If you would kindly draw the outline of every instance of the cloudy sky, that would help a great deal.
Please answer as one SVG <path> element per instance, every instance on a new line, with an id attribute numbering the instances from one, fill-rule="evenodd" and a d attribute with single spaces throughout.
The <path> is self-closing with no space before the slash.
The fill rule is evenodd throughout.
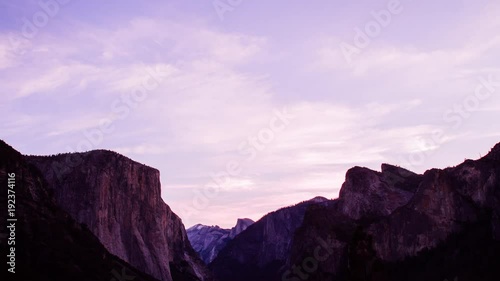
<path id="1" fill-rule="evenodd" d="M 347 169 L 356 165 L 379 170 L 381 163 L 394 163 L 418 172 L 431 168 L 455 165 L 467 158 L 475 159 L 486 153 L 500 138 L 499 118 L 500 102 L 500 3 L 490 0 L 444 0 L 440 1 L 380 0 L 360 1 L 320 0 L 312 2 L 293 0 L 114 1 L 74 0 L 0 1 L 0 78 L 1 110 L 0 137 L 25 154 L 46 154 L 97 149 L 111 149 L 160 170 L 163 198 L 188 226 L 198 223 L 231 227 L 239 216 L 258 219 L 267 212 L 317 196 L 337 197 Z"/>

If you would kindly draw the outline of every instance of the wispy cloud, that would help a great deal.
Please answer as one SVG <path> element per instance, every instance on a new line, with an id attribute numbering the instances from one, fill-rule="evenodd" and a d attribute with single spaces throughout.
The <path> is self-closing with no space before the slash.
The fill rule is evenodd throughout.
<path id="1" fill-rule="evenodd" d="M 383 161 L 398 164 L 400 155 L 417 152 L 428 153 L 427 162 L 415 168 L 419 173 L 432 166 L 447 166 L 458 160 L 459 147 L 471 156 L 486 150 L 498 136 L 497 129 L 487 120 L 496 120 L 500 106 L 500 95 L 493 95 L 473 111 L 458 130 L 451 129 L 442 114 L 474 93 L 481 76 L 497 73 L 500 47 L 498 7 L 493 1 L 465 2 L 456 5 L 450 0 L 434 5 L 428 3 L 405 5 L 405 10 L 349 64 L 339 49 L 339 42 L 352 39 L 352 29 L 371 20 L 370 11 L 386 8 L 386 1 L 355 2 L 321 1 L 307 8 L 284 1 L 271 4 L 258 0 L 241 6 L 221 22 L 210 4 L 194 4 L 183 1 L 152 1 L 138 6 L 136 2 L 76 1 L 66 6 L 30 40 L 22 40 L 22 17 L 29 17 L 39 8 L 35 2 L 29 1 L 6 7 L 10 14 L 0 19 L 0 74 L 3 120 L 0 125 L 2 137 L 26 153 L 35 154 L 97 148 L 112 149 L 161 170 L 164 200 L 183 217 L 182 209 L 192 204 L 194 192 L 207 185 L 213 185 L 213 175 L 226 170 L 228 163 L 237 162 L 241 168 L 200 213 L 185 219 L 185 224 L 204 223 L 231 226 L 238 217 L 258 218 L 269 211 L 320 195 L 331 198 L 336 197 L 347 169 L 355 165 L 378 169 Z M 284 126 L 276 121 L 276 111 L 293 116 Z M 440 143 L 429 143 L 428 138 L 436 131 L 442 132 Z M 92 134 L 100 141 L 93 145 L 81 145 Z M 107 132 L 99 131 L 103 123 L 111 126 Z M 23 44 L 13 45 L 12 38 Z"/>

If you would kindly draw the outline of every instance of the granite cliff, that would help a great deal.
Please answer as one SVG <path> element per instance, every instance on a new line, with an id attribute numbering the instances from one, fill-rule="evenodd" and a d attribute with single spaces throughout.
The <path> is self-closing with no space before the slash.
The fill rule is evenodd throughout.
<path id="1" fill-rule="evenodd" d="M 27 157 L 28 162 L 39 169 L 45 177 L 57 204 L 78 222 L 84 225 L 95 234 L 107 250 L 140 270 L 161 280 L 210 280 L 210 274 L 189 243 L 182 221 L 162 200 L 159 171 L 131 160 L 114 152 L 101 150 L 84 153 L 65 154 L 54 156 L 33 156 Z"/>
<path id="2" fill-rule="evenodd" d="M 357 167 L 348 171 L 338 199 L 321 206 L 312 206 L 307 211 L 302 225 L 295 234 L 290 257 L 287 263 L 287 269 L 281 273 L 282 280 L 298 280 L 304 278 L 311 280 L 464 280 L 497 280 L 500 273 L 500 219 L 500 143 L 491 150 L 488 155 L 478 160 L 468 160 L 455 167 L 428 170 L 421 176 L 401 168 L 383 164 L 381 173 Z"/>
<path id="3" fill-rule="evenodd" d="M 221 281 L 243 280 L 278 281 L 297 281 L 304 280 L 319 281 L 342 280 L 370 281 L 423 280 L 497 280 L 500 275 L 500 192 L 500 143 L 485 156 L 477 160 L 468 160 L 457 166 L 444 169 L 431 169 L 420 175 L 397 166 L 382 164 L 380 172 L 361 167 L 355 167 L 347 171 L 338 199 L 304 203 L 268 214 L 240 234 L 221 251 L 210 267 Z"/>
<path id="4" fill-rule="evenodd" d="M 10 234 L 4 226 L 0 230 L 0 247 L 2 253 L 10 253 L 11 247 L 15 248 L 15 264 L 14 273 L 7 272 L 6 263 L 2 263 L 0 276 L 2 280 L 24 280 L 55 281 L 71 280 L 92 281 L 129 280 L 133 279 L 139 281 L 155 281 L 156 279 L 142 272 L 108 251 L 88 228 L 74 220 L 68 213 L 58 206 L 42 173 L 35 167 L 29 164 L 23 155 L 4 142 L 0 140 L 0 181 L 1 187 L 0 198 L 1 206 L 7 206 L 7 182 L 8 174 L 15 173 L 15 185 L 11 188 L 15 197 L 9 204 L 15 204 L 15 237 Z M 4 223 L 7 219 L 7 210 L 1 210 L 0 218 Z M 16 237 L 7 243 L 7 238 Z"/>
<path id="5" fill-rule="evenodd" d="M 361 167 L 354 167 L 348 171 L 338 199 L 315 198 L 268 214 L 255 223 L 242 220 L 231 230 L 197 225 L 190 229 L 189 239 L 182 222 L 161 199 L 159 171 L 109 151 L 96 151 L 44 157 L 22 155 L 0 140 L 0 181 L 6 182 L 7 175 L 13 168 L 18 176 L 19 243 L 18 248 L 19 269 L 22 280 L 110 280 L 120 271 L 141 280 L 205 281 L 214 279 L 197 254 L 210 261 L 209 267 L 219 281 L 250 280 L 268 281 L 307 280 L 315 281 L 344 280 L 368 281 L 425 280 L 499 280 L 500 266 L 500 144 L 496 145 L 487 155 L 477 160 L 468 160 L 457 166 L 444 169 L 431 169 L 421 175 L 393 165 L 383 164 L 380 172 Z M 4 228 L 0 234 L 2 250 L 8 250 L 5 240 L 9 235 Z M 1 202 L 8 201 L 4 191 L 0 196 Z M 3 212 L 0 219 L 7 220 Z"/>

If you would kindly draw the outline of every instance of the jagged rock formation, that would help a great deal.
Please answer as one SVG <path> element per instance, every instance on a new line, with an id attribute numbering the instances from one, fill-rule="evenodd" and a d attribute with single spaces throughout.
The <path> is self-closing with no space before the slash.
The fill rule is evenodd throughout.
<path id="1" fill-rule="evenodd" d="M 226 245 L 230 240 L 229 235 L 230 229 L 223 229 L 218 226 L 207 226 L 198 224 L 188 229 L 187 230 L 187 234 L 193 248 L 198 254 L 203 261 L 207 264 L 211 262 L 217 255 Z"/>
<path id="2" fill-rule="evenodd" d="M 213 261 L 218 254 L 227 244 L 230 241 L 240 233 L 254 223 L 251 219 L 244 218 L 246 219 L 238 219 L 235 227 L 228 229 L 223 229 L 218 226 L 207 226 L 199 224 L 187 229 L 187 234 L 193 248 L 199 255 L 202 260 L 207 264 Z"/>
<path id="3" fill-rule="evenodd" d="M 328 200 L 324 198 L 318 197 L 308 201 L 306 201 L 290 207 L 284 208 L 268 214 L 261 219 L 250 226 L 229 242 L 210 265 L 217 279 L 221 281 L 227 281 L 238 280 L 242 281 L 249 280 L 257 280 L 262 281 L 271 280 L 285 263 L 289 254 L 292 238 L 295 231 L 302 223 L 304 214 L 308 206 L 315 204 L 322 204 Z"/>
<path id="4" fill-rule="evenodd" d="M 421 175 L 383 163 L 381 173 L 357 166 L 348 171 L 338 199 L 330 200 L 318 198 L 270 213 L 234 237 L 209 265 L 220 281 L 249 280 L 269 281 L 304 280 L 318 281 L 343 280 L 369 281 L 424 280 L 436 281 L 451 280 L 499 280 L 500 266 L 500 143 L 480 160 L 467 160 L 458 166 L 445 169 L 432 169 Z M 209 280 L 211 276 L 191 246 L 181 221 L 160 198 L 159 172 L 113 152 L 101 151 L 45 157 L 25 157 L 0 141 L 0 181 L 5 182 L 6 175 L 13 167 L 18 175 L 18 209 L 20 222 L 17 230 L 19 269 L 21 280 L 111 280 L 124 271 L 138 280 L 155 280 L 141 270 L 164 280 Z M 0 232 L 1 250 L 7 250 L 6 239 L 8 235 L 3 228 Z M 231 231 L 223 230 L 221 236 L 231 237 Z M 7 199 L 4 191 L 0 196 L 4 206 Z M 235 226 L 233 235 L 243 228 Z M 0 219 L 6 220 L 5 213 L 0 213 Z"/>
<path id="5" fill-rule="evenodd" d="M 162 200 L 159 171 L 131 160 L 114 152 L 100 150 L 84 153 L 65 154 L 51 157 L 33 156 L 27 157 L 28 161 L 42 171 L 54 195 L 56 202 L 76 220 L 89 228 L 109 251 L 141 270 L 159 279 L 167 281 L 176 280 L 209 280 L 210 273 L 191 247 L 181 220 Z"/>
<path id="6" fill-rule="evenodd" d="M 413 196 L 421 180 L 421 176 L 400 168 L 383 163 L 381 172 L 372 171 L 366 168 L 358 167 L 351 168 L 346 175 L 346 180 L 341 189 L 339 195 L 339 199 L 342 203 L 342 212 L 347 216 L 353 219 L 368 218 L 375 218 L 389 215 L 396 209 L 406 204 Z"/>
<path id="7" fill-rule="evenodd" d="M 108 252 L 91 231 L 84 225 L 77 222 L 66 212 L 57 205 L 43 176 L 37 168 L 29 164 L 22 155 L 4 142 L 0 140 L 0 181 L 1 187 L 0 198 L 1 206 L 7 206 L 7 178 L 9 173 L 15 173 L 15 215 L 18 220 L 16 224 L 14 245 L 7 244 L 7 239 L 10 235 L 5 227 L 0 228 L 0 248 L 2 253 L 10 253 L 10 247 L 15 246 L 15 274 L 7 273 L 7 264 L 2 261 L 1 272 L 2 280 L 17 280 L 64 281 L 68 280 L 87 281 L 91 280 L 96 281 L 125 280 L 150 281 L 158 280 L 139 271 L 124 261 Z M 4 223 L 7 219 L 7 209 L 0 211 L 0 220 Z"/>
<path id="8" fill-rule="evenodd" d="M 442 170 L 432 169 L 420 176 L 394 166 L 383 165 L 381 174 L 361 167 L 349 170 L 338 200 L 322 206 L 313 206 L 307 210 L 302 226 L 296 232 L 287 269 L 281 273 L 282 280 L 299 280 L 293 278 L 306 278 L 312 280 L 455 280 L 497 280 L 500 273 L 500 238 L 499 234 L 500 194 L 500 143 L 488 155 L 476 161 L 468 160 L 458 166 Z"/>
<path id="9" fill-rule="evenodd" d="M 436 280 L 497 280 L 500 275 L 500 204 L 500 143 L 485 157 L 475 161 L 468 160 L 458 166 L 445 169 L 433 169 L 419 175 L 399 167 L 383 163 L 381 173 L 360 167 L 354 167 L 348 171 L 338 199 L 314 204 L 299 205 L 277 211 L 266 216 L 244 231 L 224 248 L 210 265 L 216 275 L 222 281 L 238 280 L 285 281 L 309 280 L 313 281 L 348 280 Z"/>

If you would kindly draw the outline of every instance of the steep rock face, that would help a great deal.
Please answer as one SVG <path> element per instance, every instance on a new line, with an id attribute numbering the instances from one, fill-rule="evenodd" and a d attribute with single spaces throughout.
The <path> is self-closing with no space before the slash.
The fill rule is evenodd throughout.
<path id="1" fill-rule="evenodd" d="M 355 167 L 349 170 L 346 175 L 346 180 L 341 189 L 339 196 L 343 203 L 341 209 L 343 213 L 353 219 L 368 218 L 373 218 L 390 215 L 396 208 L 406 205 L 413 196 L 420 181 L 421 177 L 404 169 L 393 166 L 387 164 L 383 164 L 381 173 L 367 169 L 368 168 Z"/>
<path id="2" fill-rule="evenodd" d="M 11 190 L 15 191 L 15 214 L 17 219 L 16 226 L 16 239 L 14 245 L 7 245 L 6 240 L 10 235 L 4 227 L 0 228 L 1 253 L 8 253 L 7 247 L 16 246 L 16 263 L 15 274 L 8 277 L 17 280 L 38 280 L 45 281 L 80 280 L 85 281 L 92 280 L 107 281 L 122 277 L 133 278 L 137 280 L 152 281 L 157 280 L 139 271 L 124 261 L 108 252 L 95 235 L 84 226 L 77 222 L 66 212 L 57 205 L 43 176 L 37 168 L 25 162 L 25 157 L 4 142 L 0 140 L 0 182 L 1 186 L 0 201 L 2 206 L 7 206 L 7 178 L 9 173 L 15 173 L 15 187 Z M 4 223 L 7 218 L 7 212 L 1 211 L 0 218 Z M 7 273 L 6 263 L 2 263 L 2 276 L 12 273 Z"/>
<path id="3" fill-rule="evenodd" d="M 244 280 L 258 280 L 263 281 L 276 279 L 276 272 L 284 265 L 289 254 L 293 235 L 295 231 L 302 223 L 303 217 L 307 207 L 313 204 L 321 204 L 329 200 L 322 198 L 316 198 L 311 201 L 306 201 L 291 207 L 284 208 L 266 215 L 261 219 L 253 224 L 227 244 L 227 245 L 210 265 L 217 279 L 221 281 Z"/>
<path id="4" fill-rule="evenodd" d="M 217 226 L 207 226 L 199 224 L 187 229 L 187 234 L 191 244 L 193 248 L 198 254 L 203 261 L 207 264 L 211 262 L 217 255 L 226 245 L 228 241 L 230 241 L 229 235 L 230 229 L 223 229 Z"/>
<path id="5" fill-rule="evenodd" d="M 251 225 L 255 222 L 254 221 L 250 219 L 246 218 L 242 219 L 238 219 L 236 225 L 231 229 L 229 234 L 229 238 L 233 239 L 239 234 L 245 230 Z"/>
<path id="6" fill-rule="evenodd" d="M 405 169 L 387 164 L 382 164 L 381 173 L 360 167 L 355 167 L 346 172 L 346 180 L 341 189 L 338 199 L 319 205 L 314 205 L 308 208 L 303 223 L 297 230 L 294 237 L 292 250 L 285 267 L 280 271 L 279 276 L 284 280 L 294 280 L 294 278 L 313 278 L 310 280 L 328 280 L 332 278 L 340 278 L 346 274 L 348 246 L 359 225 L 379 219 L 389 215 L 397 209 L 409 203 L 423 177 Z M 323 251 L 321 262 L 317 263 L 318 269 L 314 271 L 314 276 L 304 271 L 301 266 L 308 258 L 317 256 Z M 296 267 L 302 270 L 295 272 Z"/>
<path id="7" fill-rule="evenodd" d="M 282 274 L 283 280 L 298 280 L 293 278 L 315 280 L 454 280 L 497 280 L 499 272 L 500 254 L 499 218 L 500 210 L 500 143 L 486 156 L 476 161 L 468 160 L 458 166 L 442 170 L 432 169 L 420 176 L 394 166 L 382 165 L 382 174 L 363 168 L 353 168 L 348 172 L 339 199 L 323 206 L 312 206 L 307 211 L 302 225 L 296 233 L 286 271 Z M 315 249 L 324 250 L 325 255 L 318 258 Z M 314 270 L 308 270 L 311 264 L 315 264 Z M 307 257 L 316 257 L 312 262 Z"/>
<path id="8" fill-rule="evenodd" d="M 161 280 L 172 280 L 174 275 L 186 280 L 202 280 L 208 278 L 209 274 L 204 266 L 190 246 L 184 227 L 181 221 L 161 199 L 159 171 L 131 160 L 114 152 L 104 151 L 95 151 L 85 153 L 67 154 L 50 157 L 30 156 L 28 161 L 42 171 L 51 187 L 57 203 L 74 218 L 79 222 L 85 224 L 99 239 L 109 251 L 143 271 Z"/>
<path id="9" fill-rule="evenodd" d="M 438 244 L 454 233 L 460 232 L 464 226 L 476 223 L 485 212 L 491 212 L 491 225 L 493 237 L 498 238 L 498 216 L 500 209 L 500 169 L 497 154 L 497 145 L 490 154 L 476 161 L 468 160 L 456 167 L 443 170 L 434 169 L 426 172 L 424 178 L 411 202 L 404 208 L 399 209 L 390 216 L 370 226 L 367 232 L 374 238 L 373 246 L 379 258 L 388 261 L 399 261 L 409 256 L 414 256 L 422 250 L 435 248 Z M 391 240 L 398 236 L 398 240 Z"/>
<path id="10" fill-rule="evenodd" d="M 199 255 L 202 260 L 207 264 L 208 264 L 214 260 L 218 254 L 227 244 L 231 240 L 253 223 L 253 221 L 249 219 L 238 219 L 236 226 L 231 229 L 223 229 L 218 226 L 207 226 L 199 224 L 187 229 L 188 238 L 193 248 Z"/>
<path id="11" fill-rule="evenodd" d="M 398 261 L 410 256 L 414 256 L 424 249 L 435 247 L 452 233 L 458 231 L 461 224 L 477 220 L 477 215 L 471 202 L 459 194 L 448 171 L 430 170 L 424 174 L 424 178 L 417 192 L 408 205 L 396 211 L 390 216 L 372 224 L 368 229 L 368 234 L 373 236 L 373 246 L 379 258 L 386 261 Z"/>

